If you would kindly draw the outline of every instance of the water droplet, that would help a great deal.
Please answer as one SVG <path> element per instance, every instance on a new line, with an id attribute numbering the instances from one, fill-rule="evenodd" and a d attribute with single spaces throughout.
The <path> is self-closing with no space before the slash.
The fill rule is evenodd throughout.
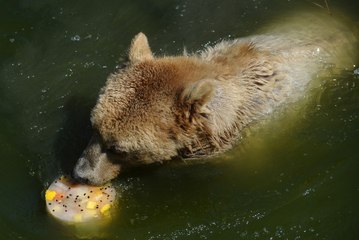
<path id="1" fill-rule="evenodd" d="M 85 35 L 84 39 L 91 39 L 92 38 L 92 34 L 90 34 L 86 36 Z"/>
<path id="2" fill-rule="evenodd" d="M 82 38 L 78 35 L 73 36 L 71 37 L 71 41 L 80 41 L 81 39 Z"/>
<path id="3" fill-rule="evenodd" d="M 309 195 L 311 193 L 315 192 L 315 189 L 310 188 L 305 191 L 304 192 L 302 195 L 305 196 Z"/>

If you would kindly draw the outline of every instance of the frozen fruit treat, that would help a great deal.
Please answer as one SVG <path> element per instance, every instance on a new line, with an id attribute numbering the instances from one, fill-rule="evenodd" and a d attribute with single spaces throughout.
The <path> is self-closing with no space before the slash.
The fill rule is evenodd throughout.
<path id="1" fill-rule="evenodd" d="M 62 176 L 54 181 L 45 192 L 45 199 L 48 212 L 56 218 L 66 222 L 86 222 L 105 219 L 111 216 L 111 210 L 114 205 L 116 193 L 115 189 L 109 184 L 101 187 L 81 184 L 72 182 L 69 178 Z"/>

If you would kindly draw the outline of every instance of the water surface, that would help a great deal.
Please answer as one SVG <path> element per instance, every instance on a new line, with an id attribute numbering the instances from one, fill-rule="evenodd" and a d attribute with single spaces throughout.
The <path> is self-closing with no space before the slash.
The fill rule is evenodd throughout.
<path id="1" fill-rule="evenodd" d="M 233 0 L 211 1 L 149 1 L 133 0 L 96 2 L 80 1 L 1 1 L 0 23 L 0 158 L 2 163 L 0 178 L 0 229 L 1 239 L 74 239 L 95 233 L 64 226 L 52 220 L 45 212 L 43 191 L 57 175 L 69 172 L 91 135 L 89 113 L 107 76 L 123 63 L 131 38 L 141 30 L 148 35 L 152 49 L 157 55 L 182 53 L 184 45 L 191 52 L 222 39 L 246 36 L 282 13 L 303 9 L 321 8 L 309 1 L 239 1 Z M 308 103 L 290 108 L 251 130 L 240 146 L 210 163 L 171 164 L 161 167 L 152 167 L 135 170 L 121 177 L 114 182 L 122 195 L 117 216 L 109 226 L 98 231 L 107 239 L 336 239 L 359 239 L 359 233 L 359 147 L 359 76 L 353 72 L 356 67 L 349 66 L 343 72 L 326 78 L 313 97 L 308 96 Z M 329 1 L 331 8 L 342 8 L 352 20 L 352 27 L 358 29 L 359 19 L 356 15 L 359 5 L 355 0 Z"/>

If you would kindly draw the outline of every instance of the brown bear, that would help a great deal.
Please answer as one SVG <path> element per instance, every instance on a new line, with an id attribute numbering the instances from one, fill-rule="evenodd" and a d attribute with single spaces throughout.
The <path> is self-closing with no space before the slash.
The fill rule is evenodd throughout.
<path id="1" fill-rule="evenodd" d="M 124 167 L 170 160 L 176 158 L 195 158 L 212 156 L 230 149 L 240 139 L 242 130 L 252 122 L 262 119 L 281 106 L 286 105 L 299 99 L 305 92 L 310 81 L 316 77 L 322 69 L 335 68 L 352 62 L 356 39 L 352 32 L 343 24 L 326 14 L 303 13 L 283 20 L 264 29 L 258 35 L 232 40 L 226 40 L 197 54 L 178 56 L 155 57 L 152 53 L 145 35 L 141 33 L 134 37 L 129 52 L 129 65 L 108 77 L 107 83 L 100 93 L 97 103 L 92 112 L 91 119 L 94 132 L 92 139 L 75 166 L 74 178 L 97 185 L 102 184 L 116 177 Z"/>

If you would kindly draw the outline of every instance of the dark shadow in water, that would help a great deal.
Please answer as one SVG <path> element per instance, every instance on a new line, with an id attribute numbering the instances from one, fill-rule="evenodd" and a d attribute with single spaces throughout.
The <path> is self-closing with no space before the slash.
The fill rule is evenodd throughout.
<path id="1" fill-rule="evenodd" d="M 61 130 L 56 137 L 54 146 L 54 150 L 56 161 L 59 161 L 61 163 L 61 167 L 64 174 L 71 174 L 73 168 L 77 160 L 88 143 L 91 136 L 92 131 L 90 121 L 90 112 L 93 105 L 89 100 L 82 97 L 72 97 L 66 102 L 64 107 L 65 113 L 65 119 Z"/>

